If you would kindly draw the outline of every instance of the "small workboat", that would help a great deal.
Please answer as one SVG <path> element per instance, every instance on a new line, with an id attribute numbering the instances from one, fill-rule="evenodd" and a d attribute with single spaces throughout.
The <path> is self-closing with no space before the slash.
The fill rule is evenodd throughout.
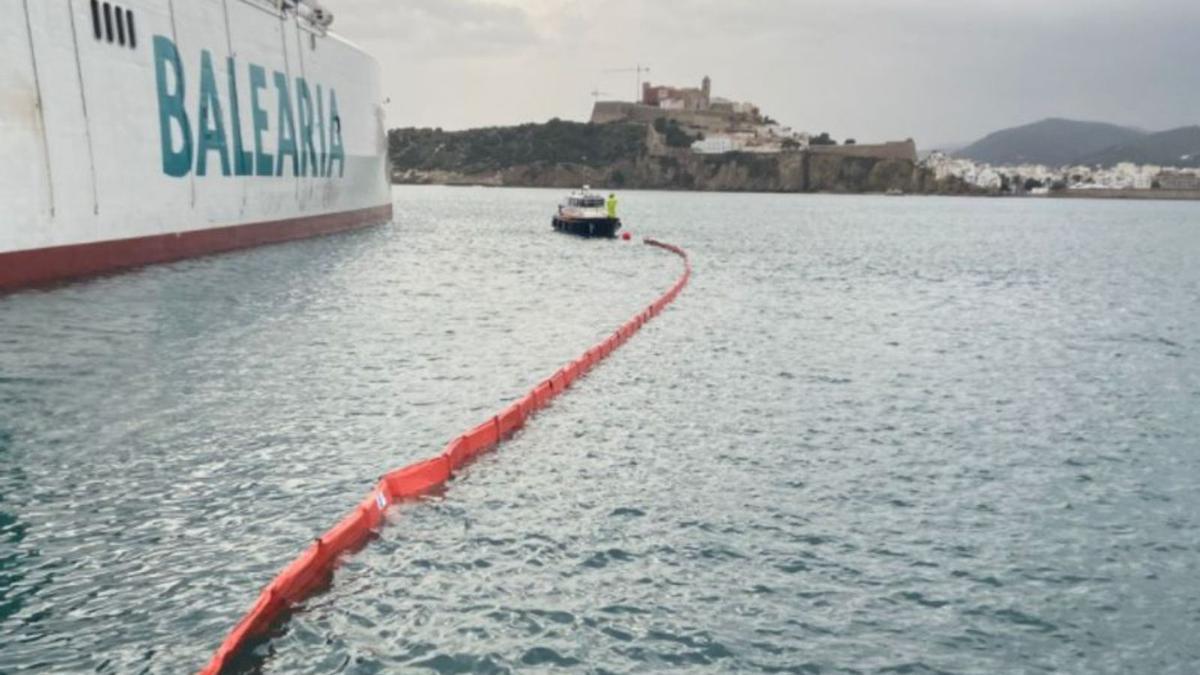
<path id="1" fill-rule="evenodd" d="M 559 231 L 587 237 L 615 237 L 621 226 L 621 221 L 617 218 L 609 215 L 606 206 L 606 200 L 602 195 L 591 192 L 587 185 L 580 190 L 572 192 L 558 207 L 558 211 L 552 220 L 553 228 Z"/>

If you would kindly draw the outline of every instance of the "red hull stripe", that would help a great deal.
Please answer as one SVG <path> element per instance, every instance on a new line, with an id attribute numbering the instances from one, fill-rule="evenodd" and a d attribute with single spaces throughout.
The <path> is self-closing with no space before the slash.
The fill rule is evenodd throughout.
<path id="1" fill-rule="evenodd" d="M 292 240 L 329 234 L 386 222 L 392 218 L 392 205 L 388 205 L 344 212 L 119 240 L 114 240 L 5 253 L 0 253 L 0 291 L 4 291 L 123 269 Z"/>

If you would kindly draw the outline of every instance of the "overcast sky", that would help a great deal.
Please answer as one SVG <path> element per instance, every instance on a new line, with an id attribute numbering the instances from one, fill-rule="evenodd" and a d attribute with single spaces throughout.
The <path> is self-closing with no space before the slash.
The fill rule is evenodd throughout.
<path id="1" fill-rule="evenodd" d="M 713 78 L 714 95 L 754 102 L 775 119 L 800 129 L 866 141 L 915 138 L 923 148 L 974 139 L 987 132 L 1052 116 L 1107 121 L 1157 130 L 1200 122 L 1200 0 L 324 0 L 336 16 L 335 29 L 380 58 L 391 126 L 436 126 L 453 129 L 563 118 L 587 120 L 595 89 L 613 98 L 633 99 L 636 75 L 603 71 L 647 63 L 653 83 L 696 86 L 706 73 Z"/>

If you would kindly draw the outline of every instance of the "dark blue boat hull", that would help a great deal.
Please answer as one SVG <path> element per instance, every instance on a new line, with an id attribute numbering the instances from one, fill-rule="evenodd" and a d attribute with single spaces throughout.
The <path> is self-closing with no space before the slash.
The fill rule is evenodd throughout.
<path id="1" fill-rule="evenodd" d="M 555 230 L 585 237 L 596 237 L 611 238 L 616 236 L 621 227 L 621 221 L 616 218 L 592 218 L 582 219 L 560 218 L 556 216 L 552 220 L 552 224 Z"/>

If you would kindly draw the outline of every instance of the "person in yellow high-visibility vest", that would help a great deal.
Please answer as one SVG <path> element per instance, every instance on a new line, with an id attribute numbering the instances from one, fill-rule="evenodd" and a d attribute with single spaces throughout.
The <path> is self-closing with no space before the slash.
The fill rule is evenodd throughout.
<path id="1" fill-rule="evenodd" d="M 610 194 L 606 202 L 606 209 L 608 218 L 613 219 L 617 218 L 617 211 L 618 201 L 614 194 Z"/>

